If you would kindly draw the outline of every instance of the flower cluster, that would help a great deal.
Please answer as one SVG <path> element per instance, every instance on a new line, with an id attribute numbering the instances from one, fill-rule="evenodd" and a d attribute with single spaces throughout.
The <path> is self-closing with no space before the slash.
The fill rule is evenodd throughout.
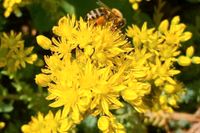
<path id="1" fill-rule="evenodd" d="M 33 62 L 37 60 L 37 56 L 36 54 L 32 54 L 32 51 L 34 47 L 24 48 L 24 42 L 22 39 L 22 35 L 21 33 L 17 34 L 14 33 L 14 31 L 11 31 L 10 34 L 3 33 L 1 37 L 0 35 L 0 67 L 4 67 L 5 70 L 9 72 L 15 72 L 22 67 L 26 67 L 26 63 L 33 64 Z"/>
<path id="2" fill-rule="evenodd" d="M 69 119 L 63 119 L 61 116 L 61 112 L 60 110 L 54 115 L 50 110 L 49 113 L 45 116 L 43 116 L 43 114 L 39 112 L 37 117 L 33 117 L 30 119 L 32 119 L 29 123 L 22 126 L 21 129 L 23 133 L 63 133 L 69 130 L 70 127 L 71 129 L 72 123 Z"/>
<path id="3" fill-rule="evenodd" d="M 125 38 L 120 31 L 110 31 L 111 26 L 107 26 L 103 27 L 99 26 L 95 27 L 80 19 L 80 21 L 76 21 L 75 16 L 69 17 L 70 16 L 59 19 L 58 26 L 53 27 L 53 33 L 59 37 L 57 39 L 52 37 L 52 41 L 45 36 L 39 35 L 37 39 L 38 44 L 45 49 L 49 49 L 54 53 L 49 57 L 45 55 L 46 68 L 42 69 L 42 73 L 36 76 L 36 83 L 42 86 L 47 86 L 49 93 L 48 100 L 56 100 L 49 105 L 52 107 L 59 107 L 63 106 L 63 111 L 62 113 L 63 117 L 71 117 L 74 123 L 79 123 L 84 118 L 85 114 L 89 112 L 94 115 L 103 115 L 111 117 L 114 117 L 110 111 L 112 109 L 117 109 L 123 107 L 123 105 L 119 100 L 121 91 L 126 87 L 123 83 L 123 73 L 125 66 L 118 67 L 120 62 L 116 61 L 120 56 L 126 52 L 128 52 L 132 49 Z"/>
<path id="4" fill-rule="evenodd" d="M 184 32 L 185 25 L 179 22 L 179 17 L 174 17 L 169 27 L 169 23 L 166 19 L 161 23 L 158 29 L 148 29 L 145 22 L 141 29 L 135 25 L 127 29 L 127 36 L 133 39 L 134 49 L 129 43 L 123 34 L 118 30 L 111 30 L 112 25 L 98 26 L 94 26 L 82 20 L 82 17 L 78 22 L 74 16 L 70 17 L 68 16 L 60 19 L 57 26 L 53 26 L 53 33 L 57 36 L 50 39 L 42 35 L 37 36 L 37 43 L 43 48 L 52 52 L 51 56 L 45 56 L 46 67 L 42 69 L 42 73 L 38 74 L 35 79 L 38 85 L 48 88 L 49 94 L 46 99 L 53 101 L 49 106 L 57 108 L 62 106 L 62 118 L 70 119 L 73 124 L 79 124 L 89 113 L 98 117 L 98 126 L 100 130 L 106 133 L 125 132 L 125 128 L 117 120 L 111 110 L 115 110 L 123 107 L 123 100 L 129 103 L 139 112 L 144 112 L 149 109 L 155 110 L 162 109 L 168 111 L 172 111 L 172 107 L 177 107 L 177 101 L 184 92 L 182 84 L 177 81 L 174 76 L 181 72 L 172 65 L 177 62 L 180 52 L 178 49 L 181 45 L 180 43 L 188 40 L 191 36 L 191 32 Z M 186 55 L 193 59 L 191 53 Z"/>
<path id="5" fill-rule="evenodd" d="M 21 0 L 4 0 L 3 5 L 3 6 L 5 9 L 4 15 L 5 17 L 9 17 L 12 12 L 14 12 L 18 17 L 21 13 L 18 7 L 18 5 L 23 1 Z"/>
<path id="6" fill-rule="evenodd" d="M 171 106 L 175 107 L 177 106 L 177 102 L 180 98 L 180 97 L 184 92 L 183 85 L 175 79 L 175 75 L 179 74 L 181 72 L 175 68 L 174 65 L 177 61 L 181 66 L 187 66 L 191 64 L 191 62 L 196 63 L 194 64 L 199 64 L 199 57 L 192 57 L 194 51 L 192 47 L 188 48 L 186 57 L 184 56 L 179 56 L 181 52 L 180 52 L 179 48 L 181 47 L 181 43 L 186 41 L 190 39 L 192 35 L 190 32 L 184 32 L 186 27 L 184 23 L 180 23 L 180 18 L 177 16 L 172 19 L 170 24 L 168 20 L 162 21 L 157 30 L 154 28 L 148 29 L 146 21 L 143 25 L 141 29 L 134 25 L 128 28 L 127 32 L 127 36 L 131 37 L 133 39 L 133 43 L 135 48 L 134 58 L 135 62 L 133 65 L 134 68 L 139 68 L 144 67 L 140 70 L 136 69 L 137 73 L 143 71 L 143 73 L 138 79 L 138 81 L 143 81 L 143 82 L 151 84 L 151 91 L 150 98 L 146 99 L 147 103 L 152 103 L 153 110 L 157 110 L 162 109 L 166 111 L 172 111 Z"/>

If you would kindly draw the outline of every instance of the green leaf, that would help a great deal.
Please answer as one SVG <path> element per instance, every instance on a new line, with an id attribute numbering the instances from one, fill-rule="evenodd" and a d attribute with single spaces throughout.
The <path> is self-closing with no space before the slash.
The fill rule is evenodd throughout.
<path id="1" fill-rule="evenodd" d="M 87 117 L 84 121 L 84 122 L 86 126 L 91 128 L 95 126 L 97 122 L 97 118 L 90 115 L 90 116 Z"/>
<path id="2" fill-rule="evenodd" d="M 50 31 L 50 30 L 53 26 L 55 23 L 54 16 L 50 16 L 52 15 L 40 5 L 42 4 L 36 3 L 31 4 L 28 8 L 31 16 L 31 17 L 33 24 L 37 30 L 38 29 L 40 32 L 49 31 Z"/>
<path id="3" fill-rule="evenodd" d="M 144 22 L 148 22 L 148 28 L 152 27 L 154 25 L 152 20 L 148 14 L 141 12 L 136 12 L 133 14 L 133 18 L 134 24 L 139 25 L 141 27 L 142 26 Z"/>
<path id="4" fill-rule="evenodd" d="M 66 14 L 68 13 L 71 14 L 75 14 L 75 7 L 73 5 L 66 1 L 61 1 L 59 4 L 62 9 L 63 9 Z"/>
<path id="5" fill-rule="evenodd" d="M 83 120 L 82 122 L 78 127 L 79 130 L 83 133 L 97 133 L 98 132 L 97 123 L 97 118 L 92 116 L 88 116 L 85 120 L 84 118 L 84 122 Z"/>
<path id="6" fill-rule="evenodd" d="M 4 133 L 19 133 L 20 131 L 20 126 L 21 126 L 19 122 L 14 122 L 16 123 L 11 122 L 10 121 L 8 125 L 7 125 Z"/>
<path id="7" fill-rule="evenodd" d="M 3 113 L 7 113 L 10 112 L 14 109 L 12 103 L 11 102 L 7 104 L 1 101 L 0 102 L 0 113 L 5 112 Z"/>
<path id="8" fill-rule="evenodd" d="M 5 23 L 6 25 L 6 19 L 3 15 L 4 9 L 0 7 L 0 30 L 1 32 L 4 28 Z"/>
<path id="9" fill-rule="evenodd" d="M 190 124 L 188 121 L 184 120 L 179 120 L 177 124 L 178 124 L 179 127 L 184 128 L 189 128 Z"/>
<path id="10" fill-rule="evenodd" d="M 11 83 L 14 88 L 15 88 L 17 92 L 20 92 L 22 89 L 23 88 L 21 84 L 17 82 L 13 82 Z"/>

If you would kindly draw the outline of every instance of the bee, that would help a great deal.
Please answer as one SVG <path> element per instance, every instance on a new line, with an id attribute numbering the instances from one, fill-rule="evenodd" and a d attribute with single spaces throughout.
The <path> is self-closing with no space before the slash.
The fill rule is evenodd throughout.
<path id="1" fill-rule="evenodd" d="M 112 25 L 112 30 L 120 29 L 124 27 L 126 23 L 126 21 L 123 17 L 123 15 L 118 9 L 114 8 L 110 9 L 110 8 L 100 1 L 98 1 L 97 4 L 101 6 L 100 7 L 90 11 L 91 12 L 88 12 L 86 16 L 86 20 L 89 21 L 89 22 L 94 24 L 95 26 L 100 25 L 106 25 L 106 23 L 110 22 Z"/>

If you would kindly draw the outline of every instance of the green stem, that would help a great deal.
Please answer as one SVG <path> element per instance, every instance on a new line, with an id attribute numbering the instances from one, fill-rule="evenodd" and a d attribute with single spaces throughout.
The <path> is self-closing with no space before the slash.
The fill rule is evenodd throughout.
<path id="1" fill-rule="evenodd" d="M 20 100 L 19 97 L 19 95 L 13 94 L 8 94 L 5 96 L 0 96 L 0 101 L 5 100 L 3 99 L 14 100 Z"/>

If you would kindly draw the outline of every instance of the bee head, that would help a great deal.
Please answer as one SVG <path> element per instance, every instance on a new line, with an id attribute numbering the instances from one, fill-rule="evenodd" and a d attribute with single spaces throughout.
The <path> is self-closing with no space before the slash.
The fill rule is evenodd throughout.
<path id="1" fill-rule="evenodd" d="M 126 21 L 123 17 L 122 19 L 120 18 L 114 20 L 114 24 L 117 29 L 120 29 L 124 27 L 126 23 Z"/>
<path id="2" fill-rule="evenodd" d="M 126 18 L 125 20 L 124 18 L 120 20 L 118 24 L 118 28 L 119 27 L 123 28 L 124 27 L 126 23 Z"/>

